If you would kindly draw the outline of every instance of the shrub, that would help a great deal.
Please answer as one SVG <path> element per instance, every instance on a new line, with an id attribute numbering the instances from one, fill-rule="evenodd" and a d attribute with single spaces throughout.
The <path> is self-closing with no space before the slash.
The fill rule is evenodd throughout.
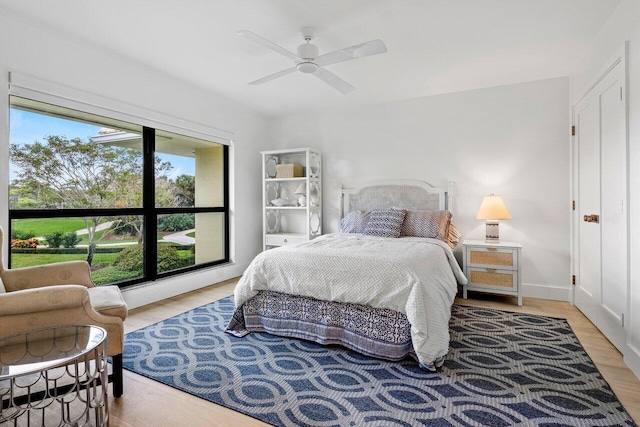
<path id="1" fill-rule="evenodd" d="M 108 284 L 125 280 L 139 277 L 142 275 L 142 271 L 128 271 L 122 270 L 116 267 L 107 267 L 92 272 L 92 279 L 96 285 L 101 285 Z"/>
<path id="2" fill-rule="evenodd" d="M 122 270 L 134 272 L 135 271 L 142 271 L 143 267 L 143 251 L 141 244 L 131 245 L 121 251 L 112 264 Z M 177 250 L 173 247 L 165 245 L 160 245 L 157 250 L 158 252 L 158 272 L 164 272 L 184 267 L 193 264 L 192 260 L 183 258 L 179 255 Z"/>
<path id="3" fill-rule="evenodd" d="M 61 243 L 64 248 L 75 248 L 80 241 L 80 237 L 74 232 L 66 232 L 68 233 L 64 233 L 61 237 Z"/>
<path id="4" fill-rule="evenodd" d="M 119 253 L 114 262 L 114 266 L 115 266 L 122 270 L 129 271 L 143 271 L 143 249 L 142 244 L 137 244 L 128 246 Z"/>
<path id="5" fill-rule="evenodd" d="M 11 239 L 20 240 L 27 240 L 32 238 L 36 236 L 35 232 L 22 230 L 12 229 L 11 232 Z"/>
<path id="6" fill-rule="evenodd" d="M 57 231 L 50 234 L 48 234 L 44 236 L 48 246 L 51 248 L 57 248 L 61 246 L 63 241 L 62 242 L 63 233 L 59 231 Z"/>
<path id="7" fill-rule="evenodd" d="M 187 266 L 191 266 L 196 264 L 195 260 L 195 256 L 194 254 L 190 254 L 188 257 L 182 258 L 182 261 L 183 267 Z"/>
<path id="8" fill-rule="evenodd" d="M 173 247 L 162 245 L 158 247 L 158 272 L 163 272 L 172 270 L 184 267 L 190 265 L 189 261 L 179 256 L 178 251 Z"/>
<path id="9" fill-rule="evenodd" d="M 37 248 L 39 242 L 38 239 L 32 238 L 28 239 L 12 239 L 11 242 L 11 248 Z"/>
<path id="10" fill-rule="evenodd" d="M 172 214 L 160 218 L 158 222 L 158 231 L 180 231 L 195 228 L 195 214 Z"/>

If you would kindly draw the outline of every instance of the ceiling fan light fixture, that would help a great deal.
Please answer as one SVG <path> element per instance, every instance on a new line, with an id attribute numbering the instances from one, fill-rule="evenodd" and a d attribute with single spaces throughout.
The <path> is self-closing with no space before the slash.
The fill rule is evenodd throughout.
<path id="1" fill-rule="evenodd" d="M 305 61 L 298 64 L 296 66 L 298 70 L 299 71 L 303 73 L 310 74 L 314 73 L 318 70 L 319 66 L 318 65 L 314 63 L 309 61 Z"/>

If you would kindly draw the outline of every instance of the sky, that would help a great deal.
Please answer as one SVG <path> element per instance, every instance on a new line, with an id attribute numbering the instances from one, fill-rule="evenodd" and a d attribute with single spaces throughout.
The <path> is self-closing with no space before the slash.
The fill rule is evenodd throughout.
<path id="1" fill-rule="evenodd" d="M 101 126 L 97 126 L 88 124 L 54 117 L 12 108 L 10 110 L 10 143 L 15 144 L 30 144 L 36 141 L 44 142 L 44 136 L 53 135 L 64 136 L 69 139 L 76 138 L 87 140 L 92 136 L 97 135 Z M 194 159 L 185 157 L 166 154 L 157 153 L 162 160 L 170 162 L 174 169 L 167 174 L 172 179 L 182 174 L 195 175 L 195 164 Z M 15 170 L 12 166 L 9 174 L 12 181 L 15 177 Z"/>

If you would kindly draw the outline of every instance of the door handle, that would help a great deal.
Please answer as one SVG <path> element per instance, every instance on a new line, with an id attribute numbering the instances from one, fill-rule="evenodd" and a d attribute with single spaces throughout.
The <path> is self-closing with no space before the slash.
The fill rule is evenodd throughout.
<path id="1" fill-rule="evenodd" d="M 584 221 L 587 222 L 599 223 L 599 215 L 593 214 L 591 215 L 584 215 Z"/>

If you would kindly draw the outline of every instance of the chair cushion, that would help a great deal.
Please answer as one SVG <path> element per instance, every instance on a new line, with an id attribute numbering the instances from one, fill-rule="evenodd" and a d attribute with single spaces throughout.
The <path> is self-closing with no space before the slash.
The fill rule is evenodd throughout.
<path id="1" fill-rule="evenodd" d="M 92 307 L 101 314 L 109 316 L 116 316 L 125 321 L 128 310 L 126 304 L 118 287 L 116 286 L 95 286 L 87 289 L 88 291 Z"/>

